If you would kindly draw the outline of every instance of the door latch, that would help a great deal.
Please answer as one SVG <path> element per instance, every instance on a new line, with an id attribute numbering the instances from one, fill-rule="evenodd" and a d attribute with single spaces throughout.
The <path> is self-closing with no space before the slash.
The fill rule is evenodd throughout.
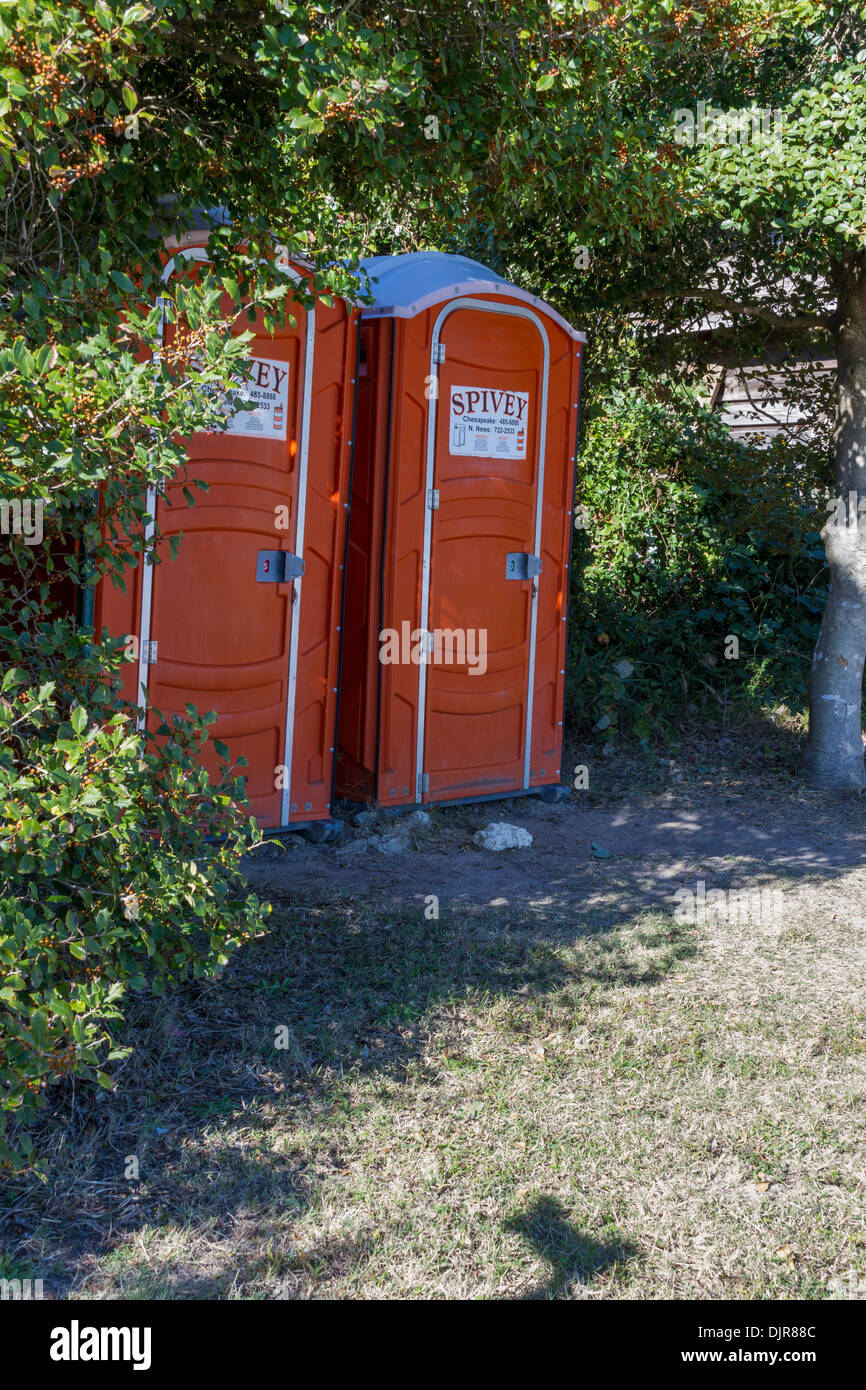
<path id="1" fill-rule="evenodd" d="M 305 567 L 303 558 L 290 552 L 269 550 L 262 550 L 257 553 L 256 582 L 283 583 L 303 576 Z"/>
<path id="2" fill-rule="evenodd" d="M 537 577 L 541 573 L 542 565 L 541 557 L 529 552 L 513 552 L 507 554 L 506 575 L 506 580 L 525 580 Z"/>

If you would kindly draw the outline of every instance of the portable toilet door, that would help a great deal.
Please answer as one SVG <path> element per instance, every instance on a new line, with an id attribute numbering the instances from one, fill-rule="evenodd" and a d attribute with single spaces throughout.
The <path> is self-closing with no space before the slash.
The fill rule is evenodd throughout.
<path id="1" fill-rule="evenodd" d="M 160 564 L 131 571 L 127 597 L 100 583 L 95 610 L 95 628 L 138 635 L 137 704 L 146 696 L 148 728 L 158 727 L 160 715 L 185 714 L 187 704 L 218 713 L 202 755 L 208 771 L 216 771 L 215 739 L 228 745 L 233 763 L 242 755 L 251 810 L 262 828 L 286 828 L 330 819 L 333 797 L 338 667 L 358 315 L 341 299 L 306 310 L 293 303 L 292 318 L 273 334 L 265 332 L 261 315 L 251 324 L 252 394 L 257 410 L 235 410 L 226 432 L 199 432 L 186 441 L 188 465 L 159 498 L 151 493 L 147 509 L 161 530 Z M 194 232 L 181 239 L 163 274 L 166 280 L 207 260 L 207 232 Z M 170 558 L 170 539 L 182 536 L 175 560 Z M 196 505 L 188 507 L 183 487 L 192 490 Z M 207 483 L 208 491 L 193 489 L 193 479 Z M 165 324 L 165 340 L 170 341 L 174 326 Z"/>
<path id="2" fill-rule="evenodd" d="M 346 797 L 392 805 L 494 798 L 560 783 L 568 578 L 583 337 L 549 306 L 465 257 L 422 253 L 365 261 L 377 302 L 363 311 L 339 738 L 338 790 Z M 359 613 L 362 592 L 369 616 Z"/>

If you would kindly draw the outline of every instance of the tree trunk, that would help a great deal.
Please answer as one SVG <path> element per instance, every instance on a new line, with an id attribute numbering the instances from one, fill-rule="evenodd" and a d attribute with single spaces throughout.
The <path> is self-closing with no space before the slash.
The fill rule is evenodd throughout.
<path id="1" fill-rule="evenodd" d="M 811 786 L 822 789 L 862 789 L 866 784 L 861 726 L 862 683 L 866 650 L 866 257 L 853 254 L 838 267 L 839 301 L 835 435 L 836 507 L 821 532 L 832 580 L 811 671 L 809 737 L 803 761 L 804 775 Z"/>

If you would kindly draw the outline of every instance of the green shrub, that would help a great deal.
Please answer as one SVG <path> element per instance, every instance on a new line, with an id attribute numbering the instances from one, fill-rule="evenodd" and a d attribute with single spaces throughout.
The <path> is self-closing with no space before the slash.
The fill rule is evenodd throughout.
<path id="1" fill-rule="evenodd" d="M 609 741 L 622 732 L 645 739 L 666 734 L 687 705 L 712 713 L 732 701 L 787 703 L 794 710 L 805 706 L 810 663 L 826 594 L 826 569 L 819 531 L 824 519 L 823 453 L 777 438 L 767 447 L 748 446 L 733 439 L 718 418 L 703 410 L 689 391 L 670 392 L 660 399 L 659 383 L 642 382 L 631 390 L 612 390 L 588 423 L 579 457 L 577 498 L 584 526 L 576 531 L 570 612 L 569 715 L 572 730 L 584 734 L 593 730 Z M 731 636 L 739 643 L 738 659 L 729 657 Z"/>
<path id="2" fill-rule="evenodd" d="M 195 755 L 210 722 L 191 713 L 157 740 L 143 739 L 115 699 L 120 656 L 73 620 L 77 596 L 108 575 L 122 584 L 131 567 L 154 560 L 159 538 L 148 526 L 148 490 L 159 490 L 185 466 L 184 437 L 220 423 L 220 394 L 237 381 L 249 338 L 240 332 L 247 303 L 281 318 L 288 288 L 272 256 L 278 224 L 262 215 L 262 187 L 272 187 L 281 157 L 273 141 L 247 141 L 236 179 L 202 159 L 203 125 L 223 144 L 239 138 L 234 110 L 247 131 L 262 125 L 217 82 L 195 86 L 208 109 L 185 117 L 184 132 L 137 96 L 171 85 L 177 54 L 169 52 L 172 20 L 189 23 L 189 3 L 149 8 L 103 0 L 96 6 L 19 2 L 0 8 L 0 41 L 10 52 L 0 77 L 0 366 L 0 820 L 0 1163 L 16 1167 L 32 1159 L 30 1124 L 50 1082 L 66 1077 L 105 1081 L 117 1052 L 123 991 L 156 990 L 213 970 L 262 922 L 258 903 L 245 899 L 238 855 L 254 835 L 242 784 L 227 773 L 211 786 Z M 245 228 L 221 226 L 214 236 L 214 274 L 162 284 L 158 224 L 178 232 L 197 207 L 216 204 L 216 189 L 227 202 L 257 210 Z M 157 353 L 162 316 L 185 325 L 171 353 Z M 19 535 L 24 509 L 40 524 Z M 145 66 L 162 62 L 162 83 Z M 161 195 L 176 193 L 163 218 Z M 268 175 L 254 187 L 255 164 Z"/>
<path id="3" fill-rule="evenodd" d="M 104 678 L 105 659 L 71 623 L 56 622 L 41 633 L 43 659 L 70 659 L 89 698 L 86 706 L 48 681 L 35 691 L 21 670 L 9 669 L 2 680 L 0 714 L 0 1163 L 15 1167 L 31 1160 L 32 1142 L 26 1130 L 52 1081 L 72 1076 L 114 1086 L 105 1065 L 123 1055 L 115 1037 L 124 989 L 162 993 L 169 986 L 214 972 L 261 925 L 257 899 L 246 896 L 237 856 L 257 834 L 238 808 L 243 790 L 227 776 L 213 786 L 195 756 L 213 716 L 181 718 L 145 744 L 127 714 L 116 709 L 114 684 Z"/>

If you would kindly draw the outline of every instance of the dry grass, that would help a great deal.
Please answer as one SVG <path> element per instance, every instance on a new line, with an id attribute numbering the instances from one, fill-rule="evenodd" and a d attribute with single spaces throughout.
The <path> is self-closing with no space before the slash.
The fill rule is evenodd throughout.
<path id="1" fill-rule="evenodd" d="M 669 915 L 602 908 L 575 914 L 537 904 L 442 911 L 441 921 L 425 921 L 422 909 L 322 892 L 275 903 L 272 933 L 243 953 L 214 985 L 140 1008 L 130 1028 L 137 1048 L 113 1097 L 62 1096 L 41 1129 L 47 1184 L 20 1185 L 0 1199 L 6 1275 L 42 1277 L 53 1292 L 86 1297 L 275 1298 L 337 1297 L 822 1298 L 853 1269 L 866 1293 L 863 1102 L 866 1085 L 863 997 L 865 871 L 854 868 L 827 885 L 816 878 L 785 883 L 785 916 L 771 927 L 677 924 Z M 124 1177 L 129 1155 L 139 1159 L 140 1181 Z M 647 866 L 617 868 L 632 875 L 635 896 Z"/>

